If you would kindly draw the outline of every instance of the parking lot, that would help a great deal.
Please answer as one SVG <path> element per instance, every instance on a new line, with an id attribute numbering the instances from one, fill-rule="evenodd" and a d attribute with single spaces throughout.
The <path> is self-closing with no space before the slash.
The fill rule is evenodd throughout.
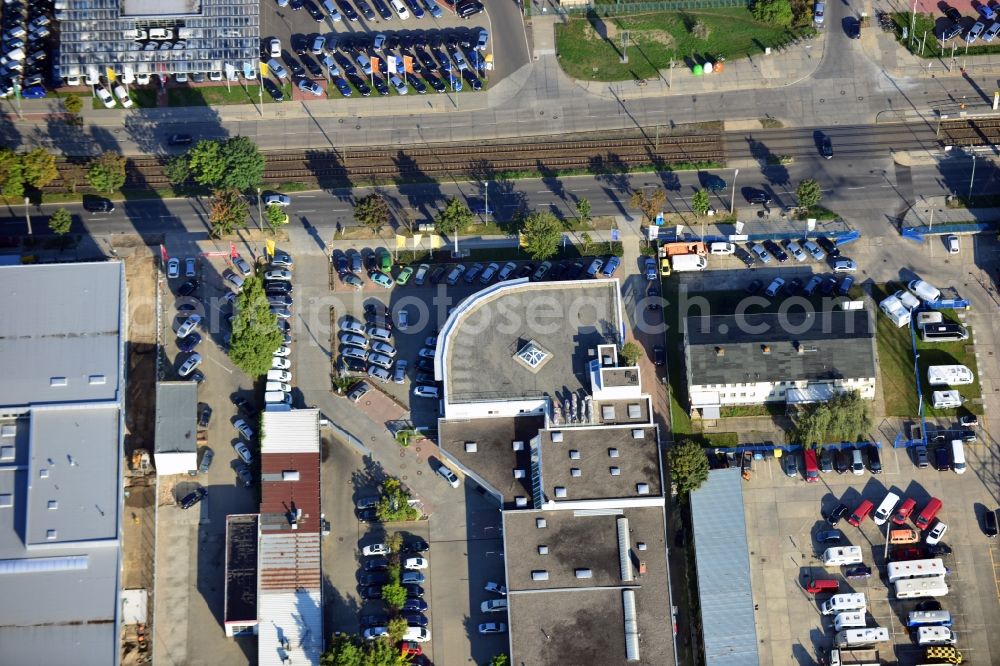
<path id="1" fill-rule="evenodd" d="M 21 96 L 26 99 L 44 98 L 46 86 L 61 84 L 58 65 L 57 29 L 51 2 L 39 1 L 25 3 L 19 0 L 5 3 L 0 11 L 2 23 L 2 53 L 4 60 L 0 68 L 0 97 L 5 97 L 14 93 L 14 81 L 18 80 Z"/>
<path id="2" fill-rule="evenodd" d="M 494 51 L 490 18 L 486 10 L 461 18 L 457 10 L 463 0 L 455 6 L 432 0 L 340 0 L 320 6 L 311 0 L 295 1 L 284 7 L 265 2 L 261 12 L 262 61 L 269 63 L 270 85 L 266 86 L 273 99 L 284 98 L 287 87 L 279 90 L 278 85 L 294 81 L 293 99 L 415 95 L 484 90 L 494 69 Z M 317 82 L 318 87 L 297 83 L 303 79 Z"/>
<path id="3" fill-rule="evenodd" d="M 909 637 L 905 618 L 921 599 L 895 600 L 885 583 L 884 533 L 868 518 L 859 529 L 842 520 L 837 527 L 845 536 L 840 545 L 861 545 L 865 564 L 873 568 L 872 578 L 846 580 L 838 567 L 825 568 L 820 558 L 827 545 L 816 544 L 816 533 L 831 528 L 823 518 L 842 501 L 852 510 L 865 498 L 878 505 L 890 489 L 902 497 L 915 499 L 918 512 L 933 495 L 945 503 L 937 517 L 949 526 L 943 540 L 954 552 L 944 558 L 950 592 L 937 600 L 951 613 L 958 638 L 957 646 L 968 663 L 994 663 L 1000 660 L 1000 652 L 990 633 L 1000 620 L 1000 554 L 996 540 L 987 538 L 981 529 L 984 511 L 997 509 L 993 487 L 1000 461 L 987 445 L 966 446 L 969 469 L 965 474 L 916 468 L 905 449 L 883 449 L 881 475 L 822 473 L 818 483 L 806 484 L 801 475 L 789 479 L 775 458 L 755 462 L 752 477 L 743 489 L 761 663 L 787 663 L 790 654 L 798 664 L 815 663 L 816 656 L 832 645 L 832 615 L 821 615 L 818 605 L 829 594 L 811 595 L 803 589 L 810 578 L 835 578 L 841 583 L 839 592 L 864 592 L 868 605 L 868 625 L 888 628 L 893 644 L 878 644 L 883 659 L 895 656 L 903 666 L 920 662 L 923 653 Z"/>

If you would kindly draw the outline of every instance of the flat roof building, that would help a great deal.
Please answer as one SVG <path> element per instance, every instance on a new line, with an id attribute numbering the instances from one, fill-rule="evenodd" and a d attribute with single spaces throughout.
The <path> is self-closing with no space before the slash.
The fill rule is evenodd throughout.
<path id="1" fill-rule="evenodd" d="M 856 390 L 866 399 L 873 399 L 875 394 L 876 366 L 875 325 L 869 311 L 862 309 L 775 313 L 746 313 L 739 315 L 692 316 L 685 319 L 684 344 L 686 377 L 691 409 L 705 418 L 719 418 L 722 406 L 759 404 L 767 402 L 788 402 L 790 390 L 794 401 L 803 402 L 813 395 Z"/>
<path id="2" fill-rule="evenodd" d="M 102 263 L 0 266 L 0 303 L 9 315 L 0 321 L 0 365 L 5 371 L 0 386 L 0 597 L 8 602 L 0 605 L 0 652 L 5 663 L 20 664 L 64 663 L 104 665 L 119 663 L 123 434 L 124 354 L 126 299 L 123 265 L 119 262 Z"/>
<path id="3" fill-rule="evenodd" d="M 444 385 L 444 417 L 439 420 L 438 441 L 441 452 L 502 503 L 509 632 L 511 663 L 577 665 L 598 659 L 602 665 L 634 663 L 667 666 L 675 664 L 665 534 L 665 515 L 658 428 L 653 422 L 651 397 L 643 392 L 639 367 L 621 366 L 616 352 L 625 339 L 618 280 L 595 280 L 555 283 L 505 282 L 472 295 L 454 311 L 438 336 L 435 373 Z"/>
<path id="4" fill-rule="evenodd" d="M 260 55 L 260 3 L 256 0 L 68 0 L 66 9 L 58 10 L 61 73 L 64 77 L 89 75 L 95 84 L 97 78 L 106 76 L 108 68 L 127 81 L 136 74 L 169 74 L 203 72 L 225 72 L 227 64 L 240 73 L 249 67 L 253 78 Z"/>
<path id="5" fill-rule="evenodd" d="M 171 382 L 156 382 L 156 418 L 154 432 L 154 458 L 157 475 L 185 474 L 197 469 L 197 396 L 198 386 L 196 382 L 188 381 L 175 381 Z"/>

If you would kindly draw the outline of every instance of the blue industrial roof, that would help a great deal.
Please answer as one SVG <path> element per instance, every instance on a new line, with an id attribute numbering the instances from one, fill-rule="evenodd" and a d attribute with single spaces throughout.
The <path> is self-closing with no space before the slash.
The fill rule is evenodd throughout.
<path id="1" fill-rule="evenodd" d="M 711 470 L 707 481 L 691 495 L 691 503 L 704 643 L 707 663 L 713 666 L 755 666 L 759 663 L 746 527 L 742 494 L 742 480 L 739 468 Z"/>

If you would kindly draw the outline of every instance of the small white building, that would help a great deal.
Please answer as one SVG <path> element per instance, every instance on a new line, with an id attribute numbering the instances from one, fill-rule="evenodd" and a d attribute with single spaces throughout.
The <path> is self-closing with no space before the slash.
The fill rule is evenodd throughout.
<path id="1" fill-rule="evenodd" d="M 706 418 L 719 418 L 722 406 L 753 405 L 771 402 L 806 402 L 827 399 L 835 393 L 855 390 L 865 399 L 874 399 L 876 375 L 875 326 L 868 310 L 831 310 L 822 312 L 748 313 L 744 314 L 689 317 L 685 320 L 685 364 L 691 410 Z"/>
<path id="2" fill-rule="evenodd" d="M 162 476 L 187 473 L 197 469 L 197 383 L 189 381 L 156 382 L 156 417 L 154 437 L 154 462 L 158 476 Z"/>

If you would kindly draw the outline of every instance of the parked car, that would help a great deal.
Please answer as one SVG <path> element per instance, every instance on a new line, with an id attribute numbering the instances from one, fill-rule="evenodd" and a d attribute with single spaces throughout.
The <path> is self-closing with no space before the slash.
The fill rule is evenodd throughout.
<path id="1" fill-rule="evenodd" d="M 836 527 L 839 522 L 849 513 L 849 509 L 847 505 L 841 503 L 827 516 L 826 520 L 832 527 Z"/>
<path id="2" fill-rule="evenodd" d="M 182 509 L 188 509 L 200 502 L 203 498 L 207 496 L 208 492 L 205 488 L 198 488 L 184 496 L 179 503 Z"/>
<path id="3" fill-rule="evenodd" d="M 850 567 L 845 570 L 845 577 L 849 579 L 863 579 L 871 577 L 872 573 L 871 567 L 863 564 Z"/>

